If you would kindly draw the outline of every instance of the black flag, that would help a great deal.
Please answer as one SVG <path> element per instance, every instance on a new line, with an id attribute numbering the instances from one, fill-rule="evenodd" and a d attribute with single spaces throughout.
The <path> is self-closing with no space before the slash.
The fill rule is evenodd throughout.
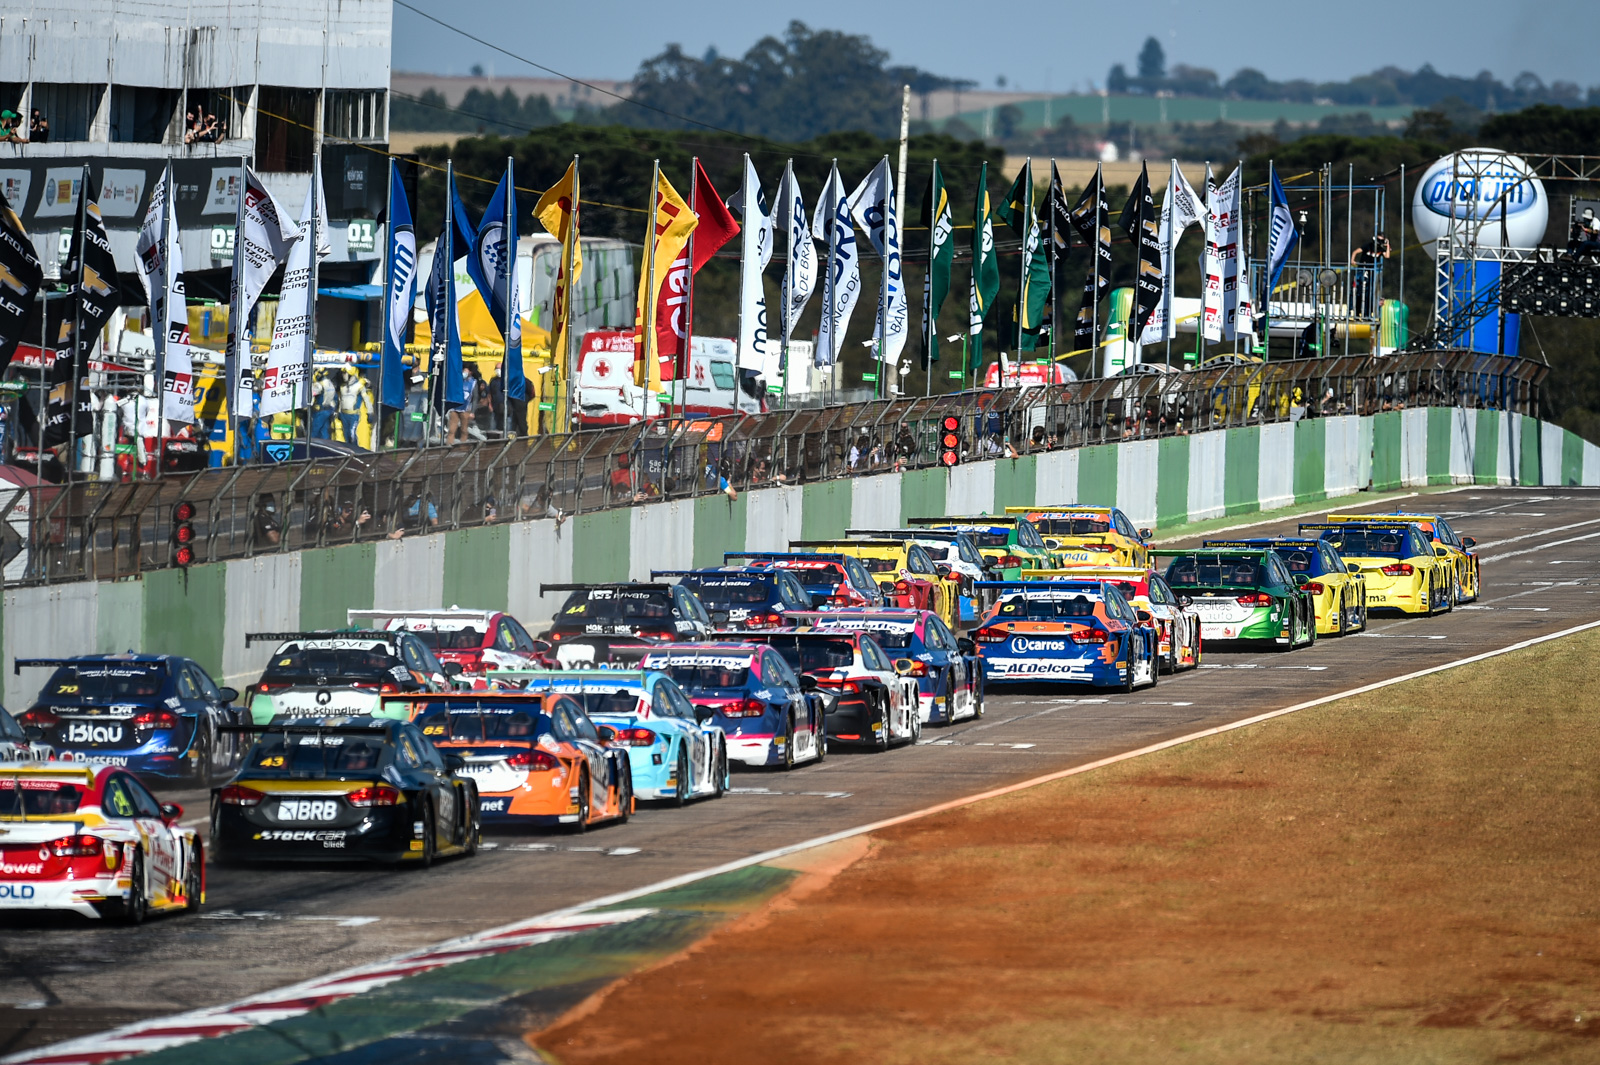
<path id="1" fill-rule="evenodd" d="M 24 323 L 42 281 L 43 271 L 35 249 L 20 221 L 0 192 L 0 371 L 8 365 L 24 332 Z"/>
<path id="2" fill-rule="evenodd" d="M 1111 288 L 1112 265 L 1109 207 L 1099 166 L 1095 175 L 1069 214 L 1070 224 L 1078 233 L 1083 243 L 1091 248 L 1093 257 L 1084 288 L 1083 302 L 1078 313 L 1074 331 L 1074 347 L 1079 350 L 1093 346 L 1097 340 L 1096 304 L 1109 306 L 1107 299 Z"/>
<path id="3" fill-rule="evenodd" d="M 1129 340 L 1136 343 L 1160 302 L 1164 281 L 1162 269 L 1158 219 L 1152 197 L 1146 163 L 1120 216 L 1120 225 L 1136 245 L 1139 257 L 1134 306 L 1126 335 Z"/>
<path id="4" fill-rule="evenodd" d="M 58 351 L 50 379 L 53 385 L 71 381 L 76 392 L 73 436 L 92 431 L 92 412 L 87 391 L 82 388 L 103 329 L 120 301 L 115 262 L 98 205 L 89 196 L 89 173 L 85 167 L 79 195 L 78 224 L 73 231 L 65 276 L 72 279 L 76 318 L 68 311 L 68 328 L 72 330 L 76 343 L 67 351 Z M 54 410 L 47 419 L 47 438 L 58 419 Z"/>

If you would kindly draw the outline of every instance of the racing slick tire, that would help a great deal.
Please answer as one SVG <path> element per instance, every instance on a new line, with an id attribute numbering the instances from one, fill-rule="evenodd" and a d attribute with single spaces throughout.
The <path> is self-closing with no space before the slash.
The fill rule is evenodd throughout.
<path id="1" fill-rule="evenodd" d="M 430 868 L 433 864 L 435 859 L 437 846 L 437 824 L 435 811 L 432 804 L 424 805 L 422 818 L 423 830 L 423 846 L 419 866 L 424 869 Z"/>
<path id="2" fill-rule="evenodd" d="M 1151 646 L 1150 665 L 1150 679 L 1147 688 L 1152 689 L 1158 685 L 1161 673 L 1160 665 L 1161 659 L 1159 652 L 1159 644 Z"/>
<path id="3" fill-rule="evenodd" d="M 1338 626 L 1332 635 L 1339 637 L 1347 636 L 1348 628 L 1347 597 L 1341 593 L 1337 608 Z"/>
<path id="4" fill-rule="evenodd" d="M 878 716 L 882 727 L 879 733 L 879 738 L 872 748 L 873 754 L 882 753 L 888 751 L 892 742 L 891 729 L 891 714 L 888 695 L 884 693 L 880 698 L 876 699 Z"/>
<path id="5" fill-rule="evenodd" d="M 199 788 L 210 788 L 219 776 L 214 765 L 217 748 L 217 737 L 209 726 L 196 725 L 203 730 L 201 737 L 195 744 L 197 757 L 193 760 L 194 769 L 190 775 L 191 784 Z"/>
<path id="6" fill-rule="evenodd" d="M 727 792 L 729 781 L 728 759 L 725 744 L 719 742 L 714 766 L 715 780 L 715 787 L 711 798 L 723 798 Z"/>
<path id="7" fill-rule="evenodd" d="M 1274 650 L 1279 653 L 1288 653 L 1294 651 L 1300 643 L 1299 620 L 1297 612 L 1291 610 L 1289 632 L 1287 641 L 1283 644 L 1274 644 Z"/>
<path id="8" fill-rule="evenodd" d="M 913 746 L 920 742 L 922 731 L 922 726 L 919 707 L 914 704 L 909 714 L 910 722 L 910 735 L 908 744 Z"/>
<path id="9" fill-rule="evenodd" d="M 1123 677 L 1118 689 L 1124 693 L 1130 693 L 1135 690 L 1136 678 L 1136 672 L 1132 638 L 1127 637 L 1122 649 L 1126 659 L 1126 664 Z"/>
<path id="10" fill-rule="evenodd" d="M 669 802 L 672 807 L 680 808 L 687 804 L 692 788 L 689 776 L 689 763 L 685 747 L 680 743 L 676 764 L 675 777 L 677 783 L 675 791 Z"/>
<path id="11" fill-rule="evenodd" d="M 591 808 L 591 787 L 589 773 L 585 770 L 580 773 L 580 779 L 578 789 L 578 820 L 568 828 L 571 834 L 583 834 L 587 832 Z"/>
<path id="12" fill-rule="evenodd" d="M 633 790 L 631 776 L 631 764 L 625 761 L 623 765 L 623 771 L 618 786 L 618 794 L 619 814 L 616 820 L 618 824 L 626 824 L 631 817 L 633 804 Z"/>
<path id="13" fill-rule="evenodd" d="M 109 913 L 125 924 L 132 926 L 141 925 L 148 914 L 149 908 L 145 882 L 145 864 L 142 848 L 136 847 L 130 863 L 130 883 L 129 894 L 125 899 L 110 904 Z"/>
<path id="14" fill-rule="evenodd" d="M 182 912 L 194 915 L 200 911 L 204 900 L 204 848 L 197 840 L 191 847 L 186 872 L 184 889 L 186 902 Z"/>
<path id="15" fill-rule="evenodd" d="M 978 673 L 974 687 L 973 699 L 975 708 L 974 721 L 984 718 L 986 712 L 984 687 L 981 672 Z"/>
<path id="16" fill-rule="evenodd" d="M 795 766 L 794 745 L 795 733 L 794 721 L 792 715 L 787 718 L 786 732 L 784 739 L 784 745 L 783 760 L 781 768 L 785 771 L 793 770 Z"/>
<path id="17" fill-rule="evenodd" d="M 482 840 L 482 824 L 481 809 L 475 789 L 470 804 L 466 811 L 467 821 L 464 844 L 464 856 L 469 857 L 475 856 L 479 851 Z"/>
<path id="18" fill-rule="evenodd" d="M 954 680 L 951 676 L 947 681 L 947 693 L 945 697 L 945 727 L 952 727 L 955 723 L 955 717 Z"/>

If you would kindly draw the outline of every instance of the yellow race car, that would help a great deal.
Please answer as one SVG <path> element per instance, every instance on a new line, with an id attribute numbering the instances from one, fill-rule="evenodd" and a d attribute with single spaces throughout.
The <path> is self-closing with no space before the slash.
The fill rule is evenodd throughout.
<path id="1" fill-rule="evenodd" d="M 1460 536 L 1441 515 L 1396 513 L 1373 515 L 1350 515 L 1328 514 L 1327 522 L 1409 522 L 1418 525 L 1431 538 L 1436 556 L 1442 551 L 1453 563 L 1456 581 L 1456 603 L 1478 600 L 1480 594 L 1481 582 L 1479 557 L 1473 549 L 1477 544 L 1473 538 Z"/>
<path id="2" fill-rule="evenodd" d="M 1452 611 L 1455 601 L 1454 563 L 1448 558 L 1436 554 L 1426 534 L 1413 523 L 1360 522 L 1303 524 L 1298 527 L 1302 536 L 1310 535 L 1330 543 L 1349 566 L 1358 567 L 1366 583 L 1366 602 L 1369 609 L 1395 609 L 1409 614 L 1430 615 Z"/>
<path id="3" fill-rule="evenodd" d="M 1111 566 L 1085 566 L 1053 570 L 1029 571 L 1024 580 L 1100 580 L 1115 586 L 1135 609 L 1150 614 L 1158 629 L 1158 664 L 1161 672 L 1168 674 L 1199 667 L 1201 659 L 1201 619 L 1188 600 L 1175 593 L 1160 575 L 1143 569 Z"/>
<path id="4" fill-rule="evenodd" d="M 1303 590 L 1312 596 L 1318 635 L 1342 636 L 1354 631 L 1364 631 L 1367 623 L 1367 581 L 1363 571 L 1351 572 L 1349 565 L 1329 541 L 1309 537 L 1297 538 L 1278 537 L 1235 540 L 1206 540 L 1203 548 L 1242 548 L 1274 551 Z"/>
<path id="5" fill-rule="evenodd" d="M 1063 567 L 1084 566 L 1113 566 L 1149 569 L 1151 530 L 1138 528 L 1118 507 L 1073 506 L 1053 508 L 1007 506 L 1006 514 L 1024 516 L 1039 530 Z"/>
<path id="6" fill-rule="evenodd" d="M 925 549 L 914 542 L 896 539 L 838 539 L 834 540 L 792 541 L 789 549 L 853 557 L 859 559 L 882 589 L 887 605 L 932 611 L 951 628 L 959 626 L 960 580 L 942 575 Z"/>

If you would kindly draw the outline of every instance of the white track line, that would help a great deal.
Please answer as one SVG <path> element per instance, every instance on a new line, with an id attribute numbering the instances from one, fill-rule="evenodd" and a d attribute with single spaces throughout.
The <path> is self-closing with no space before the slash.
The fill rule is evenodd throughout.
<path id="1" fill-rule="evenodd" d="M 1487 549 L 1527 540 L 1596 524 L 1600 524 L 1600 519 L 1592 519 L 1565 525 L 1544 529 L 1537 532 L 1477 544 L 1474 549 L 1481 552 Z"/>
<path id="2" fill-rule="evenodd" d="M 1550 542 L 1531 547 L 1489 556 L 1481 559 L 1482 563 L 1490 563 L 1514 557 L 1541 552 L 1555 546 L 1593 539 L 1600 537 L 1600 531 L 1583 535 Z"/>
<path id="3" fill-rule="evenodd" d="M 1600 621 L 1593 621 L 1489 651 L 1192 733 L 1080 765 L 768 851 L 554 911 L 507 925 L 255 996 L 234 1004 L 187 1012 L 0 1058 L 0 1065 L 28 1062 L 92 1065 L 207 1036 L 223 1035 L 306 1011 L 305 992 L 335 985 L 355 993 L 377 986 L 373 975 L 382 973 L 381 983 L 438 965 L 442 957 L 459 952 L 462 961 L 507 949 L 507 940 L 518 946 L 530 945 L 583 928 L 582 916 L 608 922 L 635 919 L 651 911 L 639 910 L 596 917 L 587 911 L 633 900 L 810 849 L 1028 789 L 1258 723 L 1467 665 L 1599 627 Z M 295 1000 L 288 1013 L 281 1012 L 285 998 Z"/>
<path id="4" fill-rule="evenodd" d="M 1197 537 L 1210 537 L 1224 533 L 1279 523 L 1299 517 L 1315 514 L 1320 511 L 1313 510 L 1295 514 L 1284 514 L 1280 512 L 1277 517 L 1265 517 L 1259 520 L 1227 526 L 1201 533 L 1187 533 L 1150 540 L 1151 546 L 1159 546 Z M 1387 506 L 1398 501 L 1416 497 L 1423 493 L 1416 491 L 1388 497 L 1380 501 L 1356 502 L 1347 508 L 1332 506 L 1322 513 L 1353 512 L 1367 507 Z M 1438 491 L 1429 493 L 1430 496 L 1441 496 L 1482 486 L 1460 485 L 1451 487 L 1441 487 Z M 1337 503 L 1341 499 L 1353 498 L 1357 494 L 1352 492 L 1351 496 L 1331 497 L 1321 502 Z"/>

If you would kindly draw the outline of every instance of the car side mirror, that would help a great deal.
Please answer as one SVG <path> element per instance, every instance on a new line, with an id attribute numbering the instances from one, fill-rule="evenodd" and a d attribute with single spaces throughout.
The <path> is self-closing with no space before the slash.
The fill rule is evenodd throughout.
<path id="1" fill-rule="evenodd" d="M 714 718 L 715 712 L 712 708 L 699 705 L 694 706 L 694 713 L 697 723 L 703 723 Z"/>
<path id="2" fill-rule="evenodd" d="M 596 727 L 601 743 L 608 746 L 612 744 L 616 738 L 616 730 L 610 726 L 597 724 Z"/>
<path id="3" fill-rule="evenodd" d="M 1150 612 L 1143 610 L 1137 610 L 1137 619 L 1142 623 L 1149 623 L 1153 618 Z"/>
<path id="4" fill-rule="evenodd" d="M 935 568 L 940 577 L 948 579 L 951 575 L 952 571 L 952 566 L 948 563 L 936 563 Z"/>
<path id="5" fill-rule="evenodd" d="M 1140 538 L 1147 541 L 1153 537 L 1153 530 L 1149 528 L 1141 528 L 1137 531 Z"/>
<path id="6" fill-rule="evenodd" d="M 816 678 L 807 674 L 802 674 L 799 678 L 799 686 L 801 691 L 807 693 L 817 691 L 819 686 Z"/>
<path id="7" fill-rule="evenodd" d="M 894 659 L 892 663 L 896 674 L 902 676 L 909 675 L 914 668 L 915 664 L 912 659 L 902 657 Z"/>
<path id="8" fill-rule="evenodd" d="M 237 690 L 231 687 L 222 687 L 219 692 L 220 701 L 224 703 L 233 703 L 239 699 L 239 694 Z"/>
<path id="9" fill-rule="evenodd" d="M 1178 606 L 1186 608 L 1193 605 L 1193 601 L 1192 597 L 1185 595 L 1179 595 L 1177 599 Z"/>
<path id="10" fill-rule="evenodd" d="M 165 803 L 160 806 L 160 812 L 163 822 L 170 825 L 179 821 L 183 814 L 183 807 L 175 803 Z"/>
<path id="11" fill-rule="evenodd" d="M 1359 574 L 1361 571 L 1360 565 L 1353 563 L 1347 563 L 1347 572 L 1351 574 Z"/>
<path id="12" fill-rule="evenodd" d="M 1464 547 L 1468 549 L 1476 547 L 1477 543 L 1476 539 L 1473 537 L 1467 536 L 1462 538 L 1461 542 Z"/>
<path id="13" fill-rule="evenodd" d="M 456 754 L 442 753 L 442 760 L 447 770 L 453 773 L 459 772 L 465 768 L 467 764 L 466 758 Z"/>
<path id="14" fill-rule="evenodd" d="M 965 637 L 959 637 L 957 640 L 957 648 L 960 653 L 967 656 L 975 655 L 977 652 L 976 644 L 972 639 Z"/>
<path id="15" fill-rule="evenodd" d="M 1049 550 L 1059 550 L 1063 547 L 1060 539 L 1047 537 L 1042 540 Z"/>
<path id="16" fill-rule="evenodd" d="M 1435 557 L 1444 558 L 1449 557 L 1449 552 L 1447 548 L 1435 546 L 1434 551 Z"/>

